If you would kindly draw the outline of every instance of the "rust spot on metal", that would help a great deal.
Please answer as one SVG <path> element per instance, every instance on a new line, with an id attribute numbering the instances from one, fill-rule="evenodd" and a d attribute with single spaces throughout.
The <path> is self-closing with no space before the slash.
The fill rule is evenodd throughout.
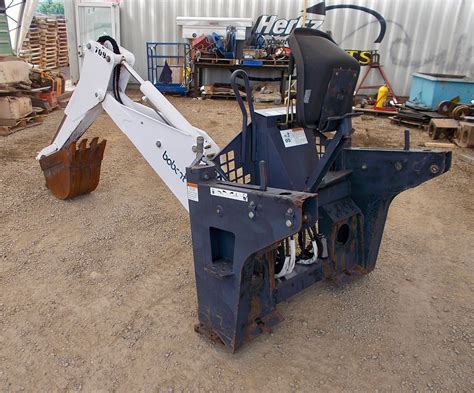
<path id="1" fill-rule="evenodd" d="M 225 346 L 224 342 L 222 340 L 218 335 L 218 334 L 211 329 L 210 329 L 203 324 L 199 323 L 194 325 L 194 331 L 206 337 L 212 341 L 213 342 L 217 344 Z"/>
<path id="2" fill-rule="evenodd" d="M 268 265 L 269 283 L 270 289 L 272 292 L 276 289 L 275 270 L 275 265 L 274 254 L 273 252 L 269 252 L 267 253 L 266 254 L 266 258 L 268 261 Z"/>
<path id="3" fill-rule="evenodd" d="M 45 177 L 46 185 L 58 199 L 70 199 L 83 194 L 89 193 L 95 190 L 99 182 L 101 165 L 106 144 L 106 139 L 98 143 L 97 137 L 91 141 L 87 148 L 87 139 L 83 139 L 79 144 L 77 149 L 75 142 L 63 149 L 46 157 L 40 158 L 40 165 Z"/>
<path id="4" fill-rule="evenodd" d="M 305 201 L 310 198 L 314 197 L 315 196 L 310 194 L 304 195 L 299 194 L 297 195 L 296 195 L 291 198 L 292 200 L 293 206 L 297 208 L 302 208 Z"/>

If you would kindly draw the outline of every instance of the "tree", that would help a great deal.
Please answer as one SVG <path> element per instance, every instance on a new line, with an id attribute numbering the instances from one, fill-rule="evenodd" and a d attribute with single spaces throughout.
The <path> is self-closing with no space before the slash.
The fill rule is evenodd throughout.
<path id="1" fill-rule="evenodd" d="M 63 1 L 55 0 L 46 0 L 44 1 L 39 3 L 37 9 L 38 12 L 44 14 L 64 14 L 64 8 Z"/>

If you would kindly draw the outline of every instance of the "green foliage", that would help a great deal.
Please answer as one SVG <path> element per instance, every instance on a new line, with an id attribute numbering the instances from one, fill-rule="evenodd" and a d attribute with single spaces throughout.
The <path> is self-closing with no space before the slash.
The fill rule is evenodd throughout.
<path id="1" fill-rule="evenodd" d="M 55 0 L 46 0 L 41 2 L 40 2 L 37 7 L 37 12 L 44 14 L 64 14 L 64 8 L 63 1 Z"/>

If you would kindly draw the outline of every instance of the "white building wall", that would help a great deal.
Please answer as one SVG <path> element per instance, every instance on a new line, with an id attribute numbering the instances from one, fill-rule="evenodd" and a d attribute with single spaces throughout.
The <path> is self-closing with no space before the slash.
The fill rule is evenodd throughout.
<path id="1" fill-rule="evenodd" d="M 326 0 L 326 7 L 350 4 L 368 8 L 379 13 L 386 22 L 386 32 L 381 43 L 374 43 L 380 31 L 380 22 L 372 15 L 363 11 L 344 8 L 327 10 L 323 23 L 318 27 L 324 31 L 331 31 L 334 38 L 344 49 L 378 49 L 386 72 L 395 90 L 398 95 L 409 95 L 410 75 L 418 71 L 424 72 L 462 74 L 474 77 L 474 36 L 473 32 L 474 20 L 474 0 Z M 121 0 L 121 44 L 136 54 L 136 67 L 141 76 L 147 78 L 146 48 L 145 43 L 149 41 L 182 41 L 181 32 L 176 23 L 176 16 L 243 17 L 257 19 L 261 14 L 277 15 L 281 18 L 291 19 L 300 16 L 303 9 L 303 0 Z M 308 7 L 321 2 L 318 0 L 307 0 Z M 374 85 L 381 81 L 373 79 Z"/>

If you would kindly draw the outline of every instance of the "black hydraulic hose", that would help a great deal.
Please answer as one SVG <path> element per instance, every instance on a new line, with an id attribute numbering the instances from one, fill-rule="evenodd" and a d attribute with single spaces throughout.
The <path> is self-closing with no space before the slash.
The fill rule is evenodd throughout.
<path id="1" fill-rule="evenodd" d="M 121 67 L 120 63 L 114 67 L 113 74 L 113 79 L 112 84 L 114 96 L 119 103 L 123 105 L 120 95 L 119 86 Z M 112 46 L 114 54 L 120 54 L 120 50 L 119 46 L 114 38 L 109 36 L 105 35 L 98 38 L 97 42 L 103 45 L 105 42 L 109 42 Z"/>

